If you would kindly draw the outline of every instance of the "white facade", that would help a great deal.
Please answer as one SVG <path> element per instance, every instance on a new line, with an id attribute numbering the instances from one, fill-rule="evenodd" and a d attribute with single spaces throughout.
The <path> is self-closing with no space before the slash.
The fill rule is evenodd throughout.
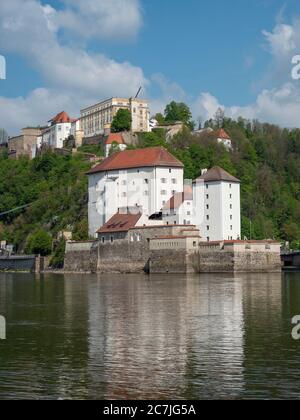
<path id="1" fill-rule="evenodd" d="M 218 143 L 223 144 L 226 149 L 228 150 L 232 150 L 232 143 L 231 139 L 219 138 L 217 138 Z"/>
<path id="2" fill-rule="evenodd" d="M 89 235 L 95 238 L 97 230 L 105 224 L 113 215 L 117 213 L 119 208 L 140 208 L 143 215 L 147 218 L 162 211 L 162 209 L 167 202 L 175 193 L 183 190 L 183 168 L 169 167 L 143 167 L 134 169 L 116 170 L 97 173 L 89 175 Z M 154 223 L 149 222 L 150 225 Z"/>
<path id="3" fill-rule="evenodd" d="M 178 193 L 173 196 L 167 203 L 164 207 L 162 212 L 162 216 L 164 223 L 171 225 L 194 225 L 195 218 L 193 200 L 193 195 L 189 191 L 185 193 Z"/>
<path id="4" fill-rule="evenodd" d="M 204 241 L 235 240 L 241 239 L 241 220 L 240 197 L 240 182 L 221 181 L 207 182 L 197 179 L 194 186 L 195 225 L 200 229 L 201 236 Z"/>
<path id="5" fill-rule="evenodd" d="M 127 109 L 131 112 L 132 120 L 132 132 L 150 132 L 149 121 L 150 113 L 147 101 L 140 99 L 132 98 L 128 99 L 124 98 L 112 98 L 110 99 L 81 110 L 81 129 L 83 130 L 85 138 L 109 133 L 112 121 L 119 109 Z"/>
<path id="6" fill-rule="evenodd" d="M 44 132 L 43 135 L 43 144 L 46 144 L 53 149 L 56 148 L 60 149 L 63 148 L 64 140 L 66 140 L 71 134 L 71 129 L 72 123 L 60 123 L 49 126 Z"/>

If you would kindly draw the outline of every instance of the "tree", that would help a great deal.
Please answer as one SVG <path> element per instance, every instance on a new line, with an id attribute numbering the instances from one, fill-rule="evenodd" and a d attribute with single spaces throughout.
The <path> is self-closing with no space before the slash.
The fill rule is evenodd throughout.
<path id="1" fill-rule="evenodd" d="M 178 121 L 179 121 L 183 123 L 187 126 L 192 129 L 194 128 L 194 123 L 192 120 L 192 114 L 189 107 L 184 103 L 177 103 L 173 100 L 171 103 L 166 106 L 165 113 L 165 121 L 168 123 L 174 123 Z"/>
<path id="2" fill-rule="evenodd" d="M 27 239 L 27 243 L 25 249 L 27 253 L 32 254 L 38 254 L 42 256 L 46 256 L 51 254 L 52 250 L 52 239 L 51 235 L 44 230 L 40 229 L 34 233 L 29 235 Z"/>
<path id="3" fill-rule="evenodd" d="M 153 118 L 157 121 L 159 125 L 164 125 L 166 121 L 165 120 L 164 115 L 163 117 L 162 113 L 157 113 Z"/>
<path id="4" fill-rule="evenodd" d="M 122 151 L 120 150 L 120 146 L 117 142 L 113 142 L 109 151 L 109 156 L 110 156 L 116 153 Z"/>
<path id="5" fill-rule="evenodd" d="M 119 109 L 117 113 L 114 117 L 111 126 L 111 131 L 115 133 L 126 131 L 130 131 L 131 129 L 132 120 L 131 113 L 129 110 L 125 109 Z"/>
<path id="6" fill-rule="evenodd" d="M 223 109 L 219 107 L 215 114 L 214 118 L 217 128 L 222 128 L 224 123 L 225 115 L 225 113 Z"/>
<path id="7" fill-rule="evenodd" d="M 66 242 L 64 238 L 62 238 L 57 245 L 53 256 L 50 262 L 50 267 L 57 269 L 62 269 L 64 265 L 65 251 L 66 246 Z"/>

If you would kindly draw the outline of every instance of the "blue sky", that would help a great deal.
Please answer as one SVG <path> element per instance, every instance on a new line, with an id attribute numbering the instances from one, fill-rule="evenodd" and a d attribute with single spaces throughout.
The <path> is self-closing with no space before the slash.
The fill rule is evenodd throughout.
<path id="1" fill-rule="evenodd" d="M 185 100 L 191 106 L 194 116 L 208 118 L 217 106 L 222 106 L 228 115 L 235 117 L 239 114 L 291 126 L 297 125 L 300 82 L 292 81 L 290 75 L 290 60 L 293 55 L 300 54 L 300 2 L 296 0 L 185 0 L 76 0 L 47 0 L 11 0 L 8 5 L 0 4 L 0 54 L 5 56 L 7 63 L 7 80 L 0 80 L 0 125 L 15 132 L 25 124 L 42 124 L 63 107 L 67 107 L 66 111 L 76 114 L 91 101 L 97 101 L 113 95 L 134 95 L 140 83 L 144 85 L 144 94 L 150 99 L 153 112 L 163 110 L 165 103 L 172 99 Z M 281 108 L 286 106 L 286 111 L 281 113 Z"/>

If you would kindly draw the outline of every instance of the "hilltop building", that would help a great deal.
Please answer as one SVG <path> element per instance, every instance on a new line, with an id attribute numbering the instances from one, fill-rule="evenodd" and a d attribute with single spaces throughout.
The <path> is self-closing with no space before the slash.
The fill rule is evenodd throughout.
<path id="1" fill-rule="evenodd" d="M 150 114 L 148 102 L 145 100 L 134 98 L 127 99 L 125 98 L 111 98 L 111 99 L 104 101 L 81 110 L 81 127 L 84 133 L 84 137 L 87 138 L 110 133 L 111 124 L 115 115 L 119 109 L 127 109 L 131 112 L 132 120 L 132 132 L 150 132 L 149 121 Z"/>
<path id="2" fill-rule="evenodd" d="M 220 143 L 224 145 L 226 149 L 231 150 L 232 148 L 232 141 L 230 137 L 227 132 L 223 129 L 220 129 L 215 133 L 218 143 Z"/>
<path id="3" fill-rule="evenodd" d="M 30 159 L 35 158 L 38 150 L 40 146 L 42 133 L 44 128 L 38 127 L 28 127 L 21 130 L 21 135 L 14 137 L 8 138 L 8 147 L 9 157 L 17 159 L 22 156 L 26 156 Z"/>
<path id="4" fill-rule="evenodd" d="M 124 140 L 123 134 L 121 133 L 110 133 L 105 142 L 105 157 L 109 157 L 111 150 L 111 149 L 115 144 L 119 149 L 121 151 L 122 151 L 126 150 L 127 146 Z"/>
<path id="5" fill-rule="evenodd" d="M 48 122 L 48 127 L 43 131 L 42 136 L 42 143 L 48 146 L 52 149 L 62 149 L 64 146 L 64 141 L 69 138 L 69 136 L 73 135 L 77 145 L 81 145 L 83 134 L 81 136 L 80 129 L 80 122 L 78 119 L 74 119 L 70 118 L 68 114 L 64 111 L 58 114 Z"/>

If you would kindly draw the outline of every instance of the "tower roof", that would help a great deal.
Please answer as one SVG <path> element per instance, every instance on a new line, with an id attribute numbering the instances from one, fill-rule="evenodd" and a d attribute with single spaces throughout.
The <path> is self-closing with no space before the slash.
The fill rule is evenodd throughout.
<path id="1" fill-rule="evenodd" d="M 78 120 L 70 118 L 68 114 L 64 111 L 56 115 L 53 119 L 52 119 L 48 121 L 52 123 L 53 124 L 69 123 L 77 121 Z"/>
<path id="2" fill-rule="evenodd" d="M 231 139 L 227 132 L 222 128 L 216 131 L 216 137 L 222 139 L 227 140 L 231 140 Z"/>
<path id="3" fill-rule="evenodd" d="M 222 168 L 217 166 L 212 168 L 205 173 L 197 179 L 203 180 L 205 182 L 212 182 L 223 181 L 227 182 L 240 183 L 241 181 L 227 172 Z"/>

